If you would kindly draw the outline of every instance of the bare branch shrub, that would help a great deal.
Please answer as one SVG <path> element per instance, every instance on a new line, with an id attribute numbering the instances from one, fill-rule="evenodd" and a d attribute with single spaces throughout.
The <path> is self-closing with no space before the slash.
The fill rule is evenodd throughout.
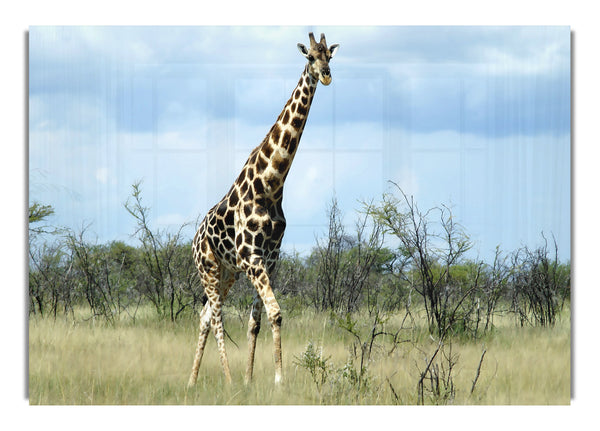
<path id="1" fill-rule="evenodd" d="M 513 270 L 510 281 L 511 287 L 510 291 L 512 308 L 522 326 L 527 323 L 543 326 L 553 326 L 556 322 L 557 315 L 562 309 L 565 301 L 569 294 L 570 282 L 570 265 L 560 265 L 558 258 L 558 248 L 554 237 L 554 258 L 549 257 L 548 242 L 543 233 L 544 245 L 532 250 L 525 246 L 515 252 L 512 256 L 512 262 Z"/>
<path id="2" fill-rule="evenodd" d="M 50 314 L 55 318 L 60 310 L 65 313 L 72 312 L 73 306 L 72 280 L 73 276 L 71 256 L 65 250 L 63 244 L 56 241 L 52 243 L 44 243 L 34 246 L 30 242 L 29 251 L 29 312 L 42 316 Z"/>
<path id="3" fill-rule="evenodd" d="M 436 348 L 430 358 L 424 357 L 426 365 L 424 370 L 419 372 L 419 379 L 417 384 L 418 404 L 423 405 L 425 404 L 426 395 L 435 404 L 446 404 L 450 403 L 454 400 L 456 392 L 454 381 L 453 371 L 458 361 L 458 355 L 452 353 L 452 343 L 448 343 L 448 350 L 446 351 L 443 340 L 440 339 Z M 439 359 L 440 355 L 443 358 Z"/>
<path id="4" fill-rule="evenodd" d="M 149 214 L 150 209 L 142 205 L 141 182 L 132 184 L 132 195 L 124 204 L 126 210 L 135 218 L 137 225 L 134 235 L 140 242 L 141 261 L 145 269 L 145 273 L 141 274 L 143 278 L 139 280 L 138 287 L 147 300 L 153 304 L 159 315 L 168 316 L 172 322 L 188 305 L 196 305 L 198 296 L 195 292 L 200 290 L 191 256 L 189 247 L 182 248 L 183 242 L 182 231 L 188 224 L 183 224 L 174 234 L 157 229 L 153 231 L 150 227 Z M 192 301 L 186 300 L 185 293 L 194 292 Z M 193 286 L 198 283 L 197 289 Z"/>
<path id="5" fill-rule="evenodd" d="M 363 214 L 356 223 L 356 236 L 348 235 L 342 222 L 342 215 L 334 197 L 328 211 L 328 236 L 323 240 L 318 239 L 311 260 L 316 270 L 316 284 L 314 290 L 311 294 L 312 304 L 319 310 L 331 310 L 349 312 L 357 310 L 362 303 L 366 293 L 372 295 L 372 291 L 366 292 L 372 284 L 369 280 L 381 255 L 384 240 L 382 226 L 378 223 L 373 223 L 370 227 L 368 214 Z"/>
<path id="6" fill-rule="evenodd" d="M 76 280 L 75 291 L 80 293 L 86 301 L 94 317 L 101 316 L 111 322 L 120 311 L 115 297 L 119 295 L 118 290 L 113 283 L 115 274 L 111 272 L 106 247 L 93 245 L 84 240 L 85 227 L 84 226 L 78 234 L 71 232 L 66 236 L 67 246 L 73 255 L 73 265 L 77 275 Z"/>

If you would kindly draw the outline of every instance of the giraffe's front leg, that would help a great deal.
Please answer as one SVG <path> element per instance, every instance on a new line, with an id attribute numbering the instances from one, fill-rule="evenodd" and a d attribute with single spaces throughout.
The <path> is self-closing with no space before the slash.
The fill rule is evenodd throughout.
<path id="1" fill-rule="evenodd" d="M 274 296 L 263 260 L 259 256 L 251 260 L 252 263 L 246 271 L 248 277 L 256 289 L 266 310 L 271 326 L 273 336 L 275 369 L 275 383 L 280 383 L 282 379 L 282 362 L 281 339 L 280 331 L 282 320 L 280 308 Z"/>

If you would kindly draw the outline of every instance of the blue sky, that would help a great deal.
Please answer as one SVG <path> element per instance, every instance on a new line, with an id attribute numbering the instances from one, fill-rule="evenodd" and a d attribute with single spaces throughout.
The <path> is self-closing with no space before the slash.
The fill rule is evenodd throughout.
<path id="1" fill-rule="evenodd" d="M 143 197 L 156 227 L 171 229 L 205 214 L 228 190 L 252 148 L 262 140 L 283 107 L 306 63 L 296 48 L 296 42 L 308 43 L 307 32 L 326 33 L 328 42 L 341 44 L 331 64 L 333 84 L 318 88 L 297 155 L 285 186 L 284 207 L 288 223 L 283 248 L 306 252 L 325 231 L 325 209 L 335 194 L 351 231 L 360 200 L 376 199 L 391 189 L 387 180 L 395 181 L 425 209 L 444 203 L 451 206 L 454 214 L 474 242 L 473 254 L 489 260 L 497 244 L 505 251 L 541 244 L 541 232 L 556 236 L 562 260 L 570 259 L 570 28 L 564 27 L 30 27 L 29 37 L 29 199 L 53 205 L 57 211 L 52 223 L 77 229 L 88 223 L 100 242 L 118 239 L 132 242 L 133 221 L 123 208 L 134 181 L 143 179 Z"/>

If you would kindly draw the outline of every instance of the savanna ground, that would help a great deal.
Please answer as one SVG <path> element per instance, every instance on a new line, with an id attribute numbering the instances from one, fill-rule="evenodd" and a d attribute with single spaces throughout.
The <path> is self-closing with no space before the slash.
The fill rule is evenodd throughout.
<path id="1" fill-rule="evenodd" d="M 225 385 L 214 338 L 209 338 L 196 386 L 186 388 L 197 339 L 197 317 L 189 316 L 173 322 L 155 317 L 151 308 L 141 310 L 134 322 L 127 318 L 112 324 L 101 321 L 31 316 L 29 320 L 29 400 L 32 405 L 162 404 L 173 405 L 275 405 L 324 404 L 413 405 L 419 403 L 418 383 L 439 344 L 427 331 L 423 317 L 417 315 L 408 325 L 403 312 L 390 315 L 381 329 L 398 334 L 395 344 L 390 336 L 382 335 L 375 339 L 359 383 L 356 376 L 360 373 L 360 347 L 355 336 L 341 326 L 330 314 L 308 311 L 284 315 L 282 334 L 284 381 L 280 388 L 273 385 L 274 372 L 271 333 L 265 317 L 257 345 L 254 380 L 248 387 L 243 382 L 246 358 L 246 316 L 241 316 L 231 309 L 225 316 L 225 327 L 232 340 L 226 339 L 233 383 L 230 387 Z M 446 340 L 424 378 L 422 403 L 427 404 L 493 405 L 569 404 L 571 383 L 570 313 L 567 305 L 553 327 L 518 326 L 510 315 L 496 318 L 494 329 L 475 341 L 458 337 Z M 371 320 L 366 312 L 355 316 L 362 343 L 370 340 Z M 313 362 L 312 375 L 306 359 L 311 351 Z M 435 380 L 440 392 L 431 389 Z"/>

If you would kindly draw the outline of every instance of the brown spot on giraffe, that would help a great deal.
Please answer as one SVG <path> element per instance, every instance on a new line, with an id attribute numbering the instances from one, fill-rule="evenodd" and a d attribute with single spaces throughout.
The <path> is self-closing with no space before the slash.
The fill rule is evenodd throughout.
<path id="1" fill-rule="evenodd" d="M 262 147 L 262 152 L 265 158 L 266 157 L 268 160 L 271 156 L 273 151 L 273 147 L 271 146 L 269 142 L 265 142 Z"/>
<path id="2" fill-rule="evenodd" d="M 281 139 L 281 147 L 284 148 L 289 154 L 289 143 L 291 139 L 291 132 L 288 130 L 286 130 L 283 135 Z"/>
<path id="3" fill-rule="evenodd" d="M 276 170 L 280 173 L 282 174 L 287 171 L 287 169 L 289 165 L 289 159 L 283 158 L 281 159 L 277 159 L 275 160 L 273 165 Z"/>
<path id="4" fill-rule="evenodd" d="M 275 383 L 282 380 L 282 363 L 280 330 L 282 319 L 281 311 L 273 293 L 270 281 L 270 275 L 275 267 L 286 224 L 282 208 L 283 185 L 296 151 L 306 120 L 317 84 L 329 85 L 331 81 L 329 62 L 337 50 L 338 45 L 327 46 L 325 36 L 317 43 L 313 34 L 309 32 L 310 48 L 298 43 L 298 49 L 308 61 L 295 89 L 264 141 L 252 151 L 244 167 L 229 191 L 219 203 L 209 210 L 199 227 L 192 244 L 193 256 L 208 300 L 200 313 L 200 333 L 188 385 L 193 385 L 196 381 L 208 334 L 211 327 L 215 335 L 221 363 L 227 383 L 232 382 L 225 348 L 222 318 L 222 305 L 238 273 L 244 273 L 253 285 L 256 291 L 250 314 L 248 329 L 248 358 L 245 378 L 248 383 L 252 379 L 256 341 L 260 328 L 261 312 L 264 306 L 272 329 L 275 363 Z"/>
<path id="5" fill-rule="evenodd" d="M 254 232 L 258 230 L 260 226 L 260 224 L 256 219 L 250 218 L 247 222 L 247 227 L 250 231 Z"/>
<path id="6" fill-rule="evenodd" d="M 256 177 L 253 183 L 254 190 L 256 195 L 262 195 L 265 193 L 265 189 L 263 185 L 263 183 L 260 177 Z"/>
<path id="7" fill-rule="evenodd" d="M 273 141 L 274 144 L 276 145 L 279 140 L 280 135 L 282 130 L 279 124 L 275 124 L 272 129 L 271 133 L 271 137 Z M 265 144 L 268 144 L 268 140 L 265 139 Z M 269 155 L 265 154 L 267 156 L 265 157 L 270 157 L 270 153 Z M 286 110 L 286 114 L 287 116 L 287 112 Z M 285 125 L 286 121 L 284 121 Z"/>
<path id="8" fill-rule="evenodd" d="M 299 105 L 297 108 L 296 112 L 301 115 L 304 116 L 306 116 L 308 112 L 308 107 L 307 109 L 306 105 Z"/>
<path id="9" fill-rule="evenodd" d="M 291 124 L 294 128 L 299 130 L 303 125 L 303 122 L 301 118 L 299 117 L 294 117 L 291 122 Z"/>

